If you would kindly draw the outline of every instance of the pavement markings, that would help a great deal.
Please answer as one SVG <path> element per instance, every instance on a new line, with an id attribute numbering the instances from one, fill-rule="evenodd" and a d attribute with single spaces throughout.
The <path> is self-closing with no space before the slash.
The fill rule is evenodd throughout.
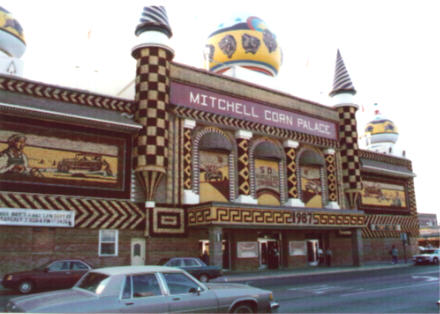
<path id="1" fill-rule="evenodd" d="M 429 282 L 430 281 L 438 281 L 439 279 L 438 277 L 428 276 L 412 276 L 412 279 L 422 279 Z"/>
<path id="2" fill-rule="evenodd" d="M 406 289 L 410 288 L 427 286 L 437 284 L 436 282 L 425 282 L 425 283 L 417 285 L 408 285 L 404 286 L 387 288 L 375 290 L 369 290 L 354 292 L 340 295 L 341 297 L 345 297 L 349 296 L 365 294 L 369 294 L 381 292 L 385 292 L 395 290 Z"/>
<path id="3" fill-rule="evenodd" d="M 329 285 L 321 285 L 317 286 L 299 287 L 294 287 L 286 289 L 289 291 L 297 291 L 301 292 L 310 293 L 317 295 L 321 295 L 327 293 L 328 293 L 345 290 L 350 290 L 350 287 L 335 286 Z"/>

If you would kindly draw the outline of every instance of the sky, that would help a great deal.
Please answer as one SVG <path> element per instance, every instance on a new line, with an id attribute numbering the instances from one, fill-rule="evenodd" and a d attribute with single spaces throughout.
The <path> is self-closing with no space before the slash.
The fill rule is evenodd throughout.
<path id="1" fill-rule="evenodd" d="M 175 52 L 174 61 L 199 68 L 204 68 L 203 51 L 208 37 L 221 23 L 237 16 L 256 16 L 264 20 L 271 32 L 275 34 L 283 52 L 283 63 L 276 78 L 256 76 L 253 82 L 299 97 L 327 105 L 332 105 L 328 94 L 332 89 L 337 48 L 341 51 L 346 67 L 357 91 L 355 102 L 360 106 L 357 115 L 359 133 L 362 134 L 366 124 L 374 118 L 375 102 L 384 117 L 393 121 L 399 130 L 398 147 L 406 151 L 406 157 L 412 160 L 415 179 L 417 208 L 419 213 L 436 213 L 440 221 L 440 206 L 437 195 L 437 182 L 440 175 L 438 158 L 440 151 L 436 138 L 438 124 L 440 56 L 438 8 L 440 4 L 437 0 L 403 0 L 333 1 L 329 0 L 287 1 L 246 1 L 152 1 L 46 0 L 3 0 L 0 5 L 12 13 L 23 27 L 27 48 L 23 57 L 25 78 L 63 86 L 68 86 L 115 96 L 134 80 L 135 72 L 135 61 L 130 54 L 136 40 L 134 33 L 144 6 L 158 4 L 165 6 L 173 33 L 171 44 Z M 134 87 L 130 86 L 121 96 L 133 97 Z"/>

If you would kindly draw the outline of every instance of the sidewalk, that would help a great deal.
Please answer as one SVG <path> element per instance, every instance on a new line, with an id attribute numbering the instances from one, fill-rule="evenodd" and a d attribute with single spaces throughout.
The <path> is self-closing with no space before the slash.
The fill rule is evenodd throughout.
<path id="1" fill-rule="evenodd" d="M 397 264 L 386 263 L 382 262 L 383 263 L 369 263 L 359 267 L 352 266 L 332 267 L 321 266 L 313 267 L 289 269 L 269 270 L 265 269 L 257 271 L 224 271 L 223 276 L 213 281 L 222 282 L 231 282 L 253 280 L 269 279 L 284 278 L 304 276 L 310 276 L 328 274 L 339 273 L 358 272 L 375 270 L 390 269 L 409 267 L 415 265 L 411 262 L 405 263 L 401 262 Z"/>

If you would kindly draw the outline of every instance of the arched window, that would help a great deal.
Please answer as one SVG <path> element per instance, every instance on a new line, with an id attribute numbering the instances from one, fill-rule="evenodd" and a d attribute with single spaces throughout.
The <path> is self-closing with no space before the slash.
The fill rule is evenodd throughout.
<path id="1" fill-rule="evenodd" d="M 299 174 L 300 196 L 302 201 L 305 205 L 305 207 L 318 208 L 323 208 L 325 203 L 324 182 L 323 178 L 324 176 L 325 161 L 322 155 L 314 150 L 307 149 L 300 152 L 298 159 L 299 169 Z"/>
<path id="2" fill-rule="evenodd" d="M 233 146 L 231 141 L 224 132 L 216 128 L 206 128 L 198 133 L 194 141 L 194 154 L 193 163 L 195 171 L 194 178 L 195 189 L 198 193 L 200 198 L 200 203 L 216 201 L 219 202 L 228 202 L 234 199 L 233 170 L 231 165 L 233 164 Z"/>
<path id="3" fill-rule="evenodd" d="M 285 185 L 282 183 L 285 176 L 283 170 L 284 168 L 283 151 L 279 144 L 268 139 L 258 139 L 251 144 L 250 153 L 251 190 L 252 196 L 258 200 L 258 204 L 263 205 L 268 205 L 279 206 L 285 202 Z"/>

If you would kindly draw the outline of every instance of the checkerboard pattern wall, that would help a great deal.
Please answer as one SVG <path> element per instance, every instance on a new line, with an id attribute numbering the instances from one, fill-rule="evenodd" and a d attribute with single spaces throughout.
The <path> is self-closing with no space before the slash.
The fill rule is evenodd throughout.
<path id="1" fill-rule="evenodd" d="M 137 60 L 136 84 L 135 82 L 137 110 L 135 116 L 136 121 L 143 125 L 143 128 L 138 135 L 137 140 L 137 144 L 134 150 L 134 163 L 136 171 L 146 172 L 158 172 L 165 173 L 168 160 L 168 138 L 169 116 L 168 112 L 170 81 L 169 82 L 170 68 L 170 62 L 173 56 L 170 51 L 157 47 L 141 47 L 132 53 Z M 152 187 L 156 186 L 158 182 L 152 182 L 151 179 L 159 179 L 159 176 L 147 175 L 143 174 L 145 184 L 150 186 L 145 188 L 149 190 L 147 197 L 151 198 L 154 194 Z"/>
<path id="2" fill-rule="evenodd" d="M 237 162 L 238 182 L 238 191 L 239 195 L 250 195 L 250 178 L 249 173 L 250 175 L 249 168 L 249 139 L 244 139 L 236 138 L 237 148 L 237 152 L 238 158 Z"/>
<path id="3" fill-rule="evenodd" d="M 285 147 L 284 149 L 286 157 L 286 164 L 287 182 L 288 194 L 288 198 L 292 198 L 296 199 L 299 198 L 297 185 L 298 185 L 297 175 L 296 158 L 296 149 L 292 147 Z"/>
<path id="4" fill-rule="evenodd" d="M 350 208 L 356 208 L 356 200 L 361 188 L 361 182 L 360 165 L 357 129 L 357 126 L 355 114 L 357 109 L 355 106 L 344 106 L 338 108 L 339 118 L 339 128 L 340 150 L 342 167 L 342 171 L 344 192 L 347 196 Z"/>
<path id="5" fill-rule="evenodd" d="M 328 198 L 329 201 L 332 201 L 337 202 L 337 179 L 336 174 L 335 155 L 333 154 L 325 154 L 325 162 L 327 173 Z"/>

